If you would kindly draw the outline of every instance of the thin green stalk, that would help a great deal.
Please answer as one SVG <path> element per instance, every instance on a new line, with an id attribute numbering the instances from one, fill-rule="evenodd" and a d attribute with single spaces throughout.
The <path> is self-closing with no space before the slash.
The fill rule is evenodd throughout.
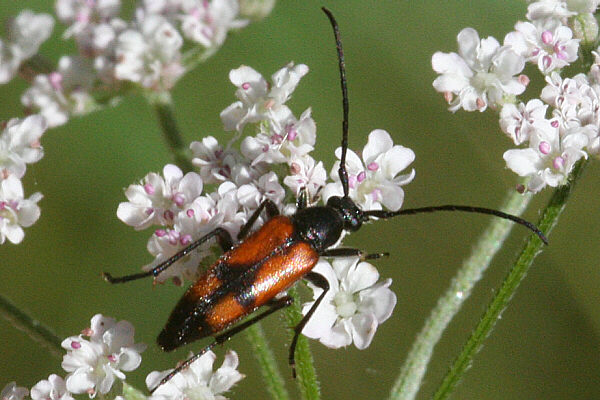
<path id="1" fill-rule="evenodd" d="M 154 92 L 145 94 L 147 99 L 154 109 L 158 118 L 162 133 L 172 153 L 176 163 L 184 172 L 192 171 L 194 168 L 191 162 L 188 148 L 185 145 L 175 119 L 172 98 L 170 92 L 165 91 L 156 93 Z"/>
<path id="2" fill-rule="evenodd" d="M 435 346 L 439 341 L 441 336 L 450 322 L 460 309 L 465 300 L 469 297 L 473 288 L 490 264 L 492 259 L 502 246 L 508 235 L 515 224 L 505 219 L 493 218 L 473 249 L 470 257 L 464 261 L 458 272 L 443 295 L 438 301 L 415 340 L 398 377 L 390 393 L 390 399 L 414 399 L 420 387 Z M 508 213 L 519 216 L 523 213 L 532 198 L 531 194 L 521 195 L 513 189 L 508 192 L 501 210 Z"/>
<path id="3" fill-rule="evenodd" d="M 52 330 L 20 309 L 9 300 L 0 294 L 0 313 L 4 318 L 10 322 L 12 326 L 24 332 L 33 340 L 49 350 L 51 354 L 57 357 L 62 357 L 64 352 L 61 346 L 62 339 L 57 336 Z"/>
<path id="4" fill-rule="evenodd" d="M 474 355 L 481 349 L 483 342 L 488 336 L 495 324 L 515 293 L 519 285 L 526 275 L 535 258 L 543 244 L 537 235 L 531 235 L 519 257 L 505 279 L 500 289 L 495 296 L 465 345 L 461 353 L 455 361 L 433 398 L 439 400 L 447 398 L 452 392 L 468 367 L 471 363 Z M 548 236 L 557 221 L 565 206 L 568 198 L 576 181 L 581 174 L 587 161 L 583 160 L 577 163 L 570 177 L 568 184 L 556 189 L 541 217 L 538 226 Z"/>
<path id="5" fill-rule="evenodd" d="M 295 354 L 296 370 L 296 380 L 302 396 L 303 400 L 316 400 L 320 399 L 320 384 L 317 378 L 316 371 L 314 367 L 314 361 L 309 346 L 307 338 L 301 334 L 298 340 Z M 292 305 L 286 308 L 284 312 L 286 324 L 290 327 L 290 339 L 293 334 L 293 328 L 299 323 L 302 318 L 301 306 L 299 302 L 299 296 L 296 288 L 288 289 L 288 295 L 292 296 L 295 300 Z"/>
<path id="6" fill-rule="evenodd" d="M 258 362 L 267 391 L 274 400 L 289 400 L 289 395 L 286 389 L 282 375 L 277 366 L 274 355 L 265 336 L 264 332 L 260 323 L 256 323 L 246 329 L 246 336 L 252 347 L 254 355 Z"/>

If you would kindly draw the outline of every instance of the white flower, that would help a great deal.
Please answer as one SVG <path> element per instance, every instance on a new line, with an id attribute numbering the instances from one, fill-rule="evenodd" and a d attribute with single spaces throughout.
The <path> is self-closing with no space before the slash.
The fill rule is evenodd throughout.
<path id="1" fill-rule="evenodd" d="M 301 190 L 305 189 L 308 191 L 309 199 L 314 201 L 318 193 L 325 185 L 327 174 L 322 162 L 320 160 L 317 164 L 314 159 L 308 155 L 301 157 L 294 157 L 289 161 L 290 169 L 290 174 L 284 178 L 284 184 L 290 188 L 297 198 Z"/>
<path id="2" fill-rule="evenodd" d="M 0 38 L 0 83 L 5 83 L 11 80 L 16 74 L 22 62 L 36 54 L 40 46 L 51 34 L 54 24 L 53 18 L 47 14 L 36 14 L 29 10 L 23 10 L 17 17 L 10 21 L 8 25 L 8 36 L 5 42 Z"/>
<path id="3" fill-rule="evenodd" d="M 21 119 L 13 119 L 9 120 L 4 130 L 0 135 L 0 177 L 6 177 L 12 174 L 18 178 L 22 178 L 26 170 L 26 164 L 39 161 L 43 156 L 43 150 L 40 143 L 40 138 L 47 128 L 46 120 L 41 115 L 34 115 Z"/>
<path id="4" fill-rule="evenodd" d="M 20 65 L 22 60 L 15 54 L 15 48 L 8 43 L 0 39 L 0 85 L 9 82 L 16 74 Z"/>
<path id="5" fill-rule="evenodd" d="M 211 0 L 213 1 L 192 2 L 182 2 L 183 8 L 183 14 L 178 17 L 181 19 L 181 28 L 183 33 L 186 38 L 198 43 L 207 48 L 213 48 L 221 46 L 225 40 L 229 30 L 244 27 L 248 24 L 249 20 L 238 19 L 239 13 L 239 5 L 237 0 Z"/>
<path id="6" fill-rule="evenodd" d="M 63 378 L 55 374 L 51 374 L 48 378 L 48 380 L 40 380 L 31 390 L 31 398 L 34 400 L 75 400 L 66 389 L 66 384 Z"/>
<path id="7" fill-rule="evenodd" d="M 252 166 L 262 162 L 269 163 L 289 163 L 291 159 L 301 157 L 307 154 L 313 150 L 316 139 L 316 125 L 311 116 L 311 108 L 307 109 L 298 120 L 291 114 L 287 108 L 280 107 L 279 109 L 272 112 L 268 124 L 261 124 L 259 127 L 259 133 L 254 137 L 246 137 L 241 144 L 241 151 L 244 156 L 252 160 Z"/>
<path id="8" fill-rule="evenodd" d="M 401 208 L 404 198 L 404 190 L 400 187 L 411 182 L 415 175 L 414 169 L 406 175 L 397 175 L 403 170 L 409 166 L 415 158 L 415 154 L 411 149 L 398 145 L 394 145 L 390 136 L 386 131 L 377 129 L 369 134 L 368 141 L 362 152 L 362 160 L 351 150 L 347 150 L 346 167 L 348 173 L 349 195 L 354 202 L 365 210 L 381 209 L 382 205 L 387 209 L 395 211 Z M 344 196 L 338 173 L 339 161 L 337 161 L 331 171 L 330 176 L 335 182 L 326 185 L 323 194 L 325 203 L 332 196 Z M 337 158 L 341 158 L 341 148 L 337 148 L 335 153 Z"/>
<path id="9" fill-rule="evenodd" d="M 233 177 L 233 172 L 237 166 L 243 162 L 237 152 L 229 148 L 223 148 L 213 136 L 203 137 L 202 142 L 194 141 L 190 145 L 193 155 L 192 164 L 200 169 L 200 175 L 203 181 L 208 184 L 213 183 L 220 183 L 226 180 L 235 180 Z"/>
<path id="10" fill-rule="evenodd" d="M 137 368 L 141 362 L 140 353 L 144 351 L 146 346 L 142 344 L 134 344 L 134 328 L 128 321 L 119 321 L 97 314 L 91 319 L 91 327 L 85 330 L 83 334 L 65 339 L 61 345 L 67 352 L 62 361 L 62 367 L 69 373 L 66 378 L 66 387 L 68 391 L 75 394 L 88 393 L 91 399 L 99 392 L 104 395 L 109 392 L 116 378 L 123 380 L 126 375 L 121 371 L 131 371 Z M 89 340 L 82 338 L 89 335 Z"/>
<path id="11" fill-rule="evenodd" d="M 36 54 L 41 44 L 49 38 L 54 26 L 54 19 L 48 14 L 36 14 L 29 10 L 22 10 L 16 18 L 12 20 L 9 26 L 9 30 L 8 37 L 13 46 L 18 50 L 14 51 L 19 59 L 24 60 Z"/>
<path id="12" fill-rule="evenodd" d="M 369 346 L 379 325 L 389 318 L 396 304 L 397 299 L 394 293 L 388 288 L 391 283 L 391 278 L 377 283 L 379 274 L 374 266 L 366 262 L 359 262 L 359 258 L 338 258 L 333 261 L 331 265 L 326 261 L 320 260 L 313 270 L 326 278 L 330 287 L 323 300 L 302 331 L 305 336 L 317 339 L 326 346 L 332 348 L 344 347 L 352 343 L 359 349 L 364 349 Z M 310 283 L 308 285 L 313 291 L 313 297 L 315 301 L 322 293 L 321 289 Z M 303 314 L 306 314 L 314 302 L 303 304 Z"/>
<path id="13" fill-rule="evenodd" d="M 5 386 L 2 390 L 0 394 L 0 399 L 5 400 L 23 400 L 24 397 L 28 395 L 29 391 L 23 387 L 17 387 L 15 382 L 11 382 Z"/>
<path id="14" fill-rule="evenodd" d="M 515 149 L 506 151 L 503 156 L 508 168 L 523 177 L 530 177 L 527 187 L 530 192 L 537 193 L 547 185 L 553 187 L 565 184 L 569 174 L 577 160 L 588 156 L 582 149 L 588 144 L 589 136 L 586 132 L 587 128 L 576 127 L 567 131 L 561 137 L 559 127 L 551 131 L 539 131 L 530 138 L 529 149 Z"/>
<path id="15" fill-rule="evenodd" d="M 233 351 L 227 351 L 223 363 L 215 372 L 213 366 L 216 356 L 212 351 L 208 351 L 187 368 L 181 371 L 170 380 L 157 388 L 149 399 L 156 400 L 227 400 L 222 394 L 230 389 L 245 376 L 237 370 L 239 363 L 238 355 Z M 146 379 L 146 384 L 149 389 L 156 388 L 162 378 L 169 374 L 172 370 L 162 372 L 154 371 L 149 374 Z"/>
<path id="16" fill-rule="evenodd" d="M 15 175 L 10 175 L 5 179 L 0 182 L 0 244 L 3 244 L 7 238 L 11 243 L 16 244 L 20 243 L 24 237 L 24 232 L 22 227 L 28 227 L 32 225 L 36 222 L 40 215 L 40 210 L 36 203 L 42 199 L 41 193 L 35 193 L 25 200 L 21 181 Z"/>
<path id="17" fill-rule="evenodd" d="M 165 229 L 157 229 L 150 239 L 147 246 L 148 250 L 155 258 L 152 263 L 143 267 L 146 272 L 153 268 L 199 238 L 219 227 L 228 231 L 233 239 L 235 238 L 248 217 L 247 213 L 240 210 L 237 186 L 231 182 L 225 182 L 219 186 L 218 191 L 205 196 L 199 196 L 190 204 L 176 214 L 173 221 L 173 228 Z M 198 270 L 201 260 L 210 254 L 207 250 L 216 243 L 209 241 L 199 249 L 178 260 L 177 263 L 162 273 L 156 278 L 156 282 L 162 282 L 172 277 L 175 284 L 180 285 L 184 279 L 193 280 L 197 278 Z"/>
<path id="18" fill-rule="evenodd" d="M 542 0 L 532 2 L 528 7 L 527 18 L 532 21 L 548 19 L 552 18 L 561 20 L 562 22 L 566 22 L 567 18 L 579 14 L 594 13 L 598 6 L 599 0 Z"/>
<path id="19" fill-rule="evenodd" d="M 89 60 L 79 57 L 62 56 L 58 64 L 58 70 L 47 75 L 37 75 L 32 86 L 23 93 L 21 101 L 24 106 L 36 110 L 46 119 L 49 127 L 54 127 L 66 123 L 71 115 L 82 115 L 92 111 L 95 107 L 95 103 L 92 97 L 88 92 L 92 87 L 95 76 L 93 68 Z"/>
<path id="20" fill-rule="evenodd" d="M 221 119 L 227 131 L 233 130 L 242 131 L 246 123 L 253 123 L 270 119 L 276 114 L 278 120 L 288 119 L 291 112 L 284 104 L 290 97 L 301 79 L 308 71 L 308 67 L 302 63 L 296 66 L 290 62 L 286 67 L 282 68 L 272 76 L 273 85 L 268 85 L 265 79 L 255 70 L 247 66 L 242 66 L 230 72 L 229 77 L 232 83 L 237 87 L 236 96 L 240 101 L 235 102 L 221 112 Z"/>
<path id="21" fill-rule="evenodd" d="M 104 23 L 115 17 L 119 14 L 121 5 L 120 0 L 97 0 L 93 1 L 85 0 L 57 0 L 55 5 L 57 16 L 62 23 L 71 24 L 65 33 L 65 37 L 75 36 L 78 41 L 89 32 L 88 30 L 98 23 Z"/>
<path id="22" fill-rule="evenodd" d="M 510 103 L 504 105 L 500 113 L 500 126 L 503 132 L 507 134 L 513 141 L 517 145 L 529 140 L 530 135 L 537 129 L 555 129 L 551 126 L 551 122 L 545 118 L 546 110 L 548 106 L 543 104 L 541 100 L 537 99 L 532 99 L 525 104 L 521 102 L 517 105 Z"/>
<path id="23" fill-rule="evenodd" d="M 467 111 L 483 111 L 489 106 L 495 108 L 503 103 L 503 97 L 509 95 L 520 95 L 525 89 L 527 80 L 521 77 L 514 77 L 524 69 L 524 59 L 506 46 L 502 46 L 492 37 L 480 40 L 477 32 L 471 28 L 465 28 L 458 34 L 457 39 L 459 47 L 459 53 L 448 53 L 436 52 L 432 58 L 432 66 L 435 71 L 441 74 L 433 83 L 434 88 L 439 92 L 443 93 L 450 105 L 449 110 L 453 112 L 461 108 Z"/>
<path id="24" fill-rule="evenodd" d="M 579 39 L 573 39 L 573 35 L 571 29 L 558 21 L 550 19 L 546 20 L 532 22 L 518 22 L 515 26 L 516 31 L 507 34 L 504 41 L 505 45 L 510 46 L 515 52 L 529 61 L 537 64 L 540 71 L 545 74 L 548 74 L 554 70 L 562 68 L 568 65 L 577 59 L 577 55 L 579 44 Z"/>
<path id="25" fill-rule="evenodd" d="M 183 40 L 177 30 L 163 17 L 159 15 L 148 15 L 138 23 L 139 29 L 127 29 L 118 36 L 115 51 L 117 62 L 115 69 L 115 75 L 117 79 L 128 80 L 139 84 L 146 88 L 160 90 L 172 88 L 180 76 L 185 72 L 181 62 L 181 55 L 180 50 L 183 44 Z"/>
<path id="26" fill-rule="evenodd" d="M 203 192 L 203 182 L 200 176 L 192 171 L 184 176 L 181 170 L 175 165 L 169 164 L 163 168 L 163 177 L 156 173 L 149 173 L 139 185 L 130 185 L 124 193 L 129 201 L 120 203 L 117 212 L 118 218 L 128 225 L 132 226 L 137 230 L 144 229 L 152 225 L 173 225 L 175 214 L 191 203 Z"/>

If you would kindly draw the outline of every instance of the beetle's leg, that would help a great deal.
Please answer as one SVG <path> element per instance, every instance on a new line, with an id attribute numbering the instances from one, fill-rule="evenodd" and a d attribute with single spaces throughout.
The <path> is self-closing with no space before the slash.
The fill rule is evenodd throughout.
<path id="1" fill-rule="evenodd" d="M 289 296 L 284 296 L 276 300 L 271 301 L 268 305 L 268 309 L 256 316 L 242 323 L 237 325 L 230 329 L 216 336 L 214 341 L 176 367 L 176 368 L 160 381 L 158 385 L 149 392 L 152 393 L 159 387 L 170 380 L 174 376 L 181 371 L 185 369 L 209 350 L 217 345 L 225 342 L 233 336 L 278 310 L 293 304 L 293 298 Z"/>
<path id="2" fill-rule="evenodd" d="M 191 252 L 199 246 L 213 237 L 217 236 L 217 241 L 224 251 L 229 250 L 232 246 L 233 241 L 230 234 L 224 228 L 217 228 L 197 240 L 157 266 L 149 271 L 118 277 L 113 277 L 110 273 L 104 272 L 102 275 L 106 281 L 113 284 L 126 282 L 151 276 L 155 277 L 172 265 L 177 261 Z"/>
<path id="3" fill-rule="evenodd" d="M 315 272 L 310 272 L 303 277 L 324 291 L 322 293 L 313 304 L 307 313 L 302 319 L 294 328 L 294 335 L 290 345 L 289 356 L 289 363 L 292 368 L 292 373 L 294 378 L 296 377 L 295 364 L 295 350 L 298 338 L 306 324 L 312 316 L 328 291 L 330 287 L 325 277 Z"/>
<path id="4" fill-rule="evenodd" d="M 365 254 L 362 250 L 351 248 L 335 248 L 326 250 L 320 253 L 320 256 L 325 257 L 359 257 L 362 261 L 367 260 L 376 259 L 389 256 L 388 252 L 381 253 Z"/>
<path id="5" fill-rule="evenodd" d="M 259 206 L 250 217 L 244 226 L 240 230 L 238 237 L 237 235 L 238 240 L 243 240 L 247 235 L 253 225 L 261 214 L 262 210 L 266 208 L 267 215 L 269 219 L 279 214 L 279 210 L 274 202 L 269 199 L 265 199 Z"/>
<path id="6" fill-rule="evenodd" d="M 309 196 L 308 190 L 306 187 L 302 187 L 299 192 L 296 204 L 297 209 L 300 210 L 304 209 L 308 206 Z"/>

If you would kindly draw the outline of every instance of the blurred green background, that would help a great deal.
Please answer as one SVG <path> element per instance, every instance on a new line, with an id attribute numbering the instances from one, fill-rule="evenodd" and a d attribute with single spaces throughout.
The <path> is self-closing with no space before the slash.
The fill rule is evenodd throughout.
<path id="1" fill-rule="evenodd" d="M 222 49 L 205 64 L 183 78 L 173 91 L 177 117 L 187 143 L 210 134 L 225 139 L 218 112 L 234 101 L 234 89 L 227 79 L 229 70 L 245 63 L 268 76 L 291 60 L 307 64 L 312 71 L 303 79 L 290 104 L 296 116 L 311 105 L 319 134 L 315 158 L 324 160 L 329 171 L 340 135 L 341 101 L 334 43 L 329 23 L 319 8 L 326 4 L 339 20 L 345 48 L 350 99 L 350 142 L 352 148 L 362 148 L 371 129 L 384 128 L 400 143 L 416 151 L 416 178 L 406 189 L 405 207 L 461 203 L 497 208 L 517 177 L 505 168 L 501 154 L 512 145 L 499 130 L 495 113 L 449 113 L 441 95 L 432 89 L 431 55 L 436 51 L 456 51 L 456 35 L 463 27 L 475 27 L 482 37 L 493 36 L 501 41 L 517 20 L 523 20 L 527 4 L 522 1 L 309 1 L 279 1 L 269 18 L 230 36 Z M 123 189 L 151 171 L 160 171 L 170 159 L 152 111 L 141 97 L 128 97 L 117 107 L 73 120 L 43 136 L 45 158 L 29 167 L 24 181 L 26 193 L 43 192 L 42 215 L 19 246 L 6 244 L 1 247 L 0 291 L 63 337 L 78 333 L 96 312 L 134 323 L 137 340 L 148 344 L 140 369 L 128 374 L 128 381 L 141 387 L 148 371 L 167 369 L 203 344 L 191 345 L 172 354 L 162 353 L 153 342 L 183 289 L 168 284 L 153 289 L 150 280 L 111 287 L 100 279 L 101 270 L 118 274 L 133 273 L 151 260 L 145 245 L 150 232 L 136 232 L 116 219 L 117 205 L 124 200 Z M 594 161 L 588 166 L 546 248 L 540 256 L 454 396 L 461 399 L 600 399 L 600 306 L 599 233 L 596 224 L 600 190 L 600 162 Z M 312 345 L 325 399 L 380 398 L 386 396 L 416 333 L 489 219 L 485 216 L 440 213 L 371 224 L 345 242 L 372 252 L 391 251 L 391 257 L 375 262 L 383 277 L 392 277 L 398 304 L 392 317 L 382 325 L 368 350 L 330 350 L 314 341 Z M 442 339 L 425 378 L 420 398 L 431 396 L 520 249 L 527 232 L 518 226 L 486 275 Z M 5 320 L 0 318 L 0 387 L 13 380 L 28 388 L 51 373 L 64 374 L 57 359 Z M 263 384 L 243 334 L 216 351 L 221 356 L 229 347 L 239 352 L 242 372 L 248 376 L 227 397 L 242 399 L 264 398 Z M 27 85 L 20 80 L 0 87 L 0 121 L 23 115 L 18 98 Z M 285 377 L 287 348 L 281 316 L 272 316 L 265 323 Z M 41 51 L 52 59 L 73 51 L 73 43 L 59 40 L 64 28 L 59 25 Z M 2 2 L 2 20 L 24 7 L 51 13 L 52 1 Z M 552 191 L 548 189 L 536 197 L 525 216 L 534 222 Z M 535 78 L 530 91 L 536 94 Z"/>

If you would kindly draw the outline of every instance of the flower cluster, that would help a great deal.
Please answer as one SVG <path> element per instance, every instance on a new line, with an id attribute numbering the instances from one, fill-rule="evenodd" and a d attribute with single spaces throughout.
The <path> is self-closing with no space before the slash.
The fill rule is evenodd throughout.
<path id="1" fill-rule="evenodd" d="M 229 31 L 247 26 L 252 15 L 244 15 L 238 0 L 190 0 L 140 1 L 135 10 L 133 20 L 127 21 L 120 17 L 121 1 L 117 0 L 88 1 L 84 0 L 56 0 L 56 14 L 59 21 L 67 26 L 63 36 L 76 42 L 79 54 L 62 56 L 59 60 L 57 69 L 35 76 L 32 86 L 26 90 L 21 99 L 24 106 L 45 116 L 50 127 L 65 124 L 71 116 L 85 114 L 113 101 L 115 97 L 131 89 L 131 85 L 147 90 L 158 91 L 169 90 L 188 69 L 214 53 L 224 42 Z M 41 19 L 30 22 L 31 30 L 41 31 L 49 22 Z M 263 12 L 268 13 L 272 7 L 271 3 Z"/>
<path id="2" fill-rule="evenodd" d="M 90 327 L 83 330 L 81 334 L 67 338 L 62 343 L 62 347 L 68 352 L 63 358 L 62 367 L 68 373 L 64 378 L 55 374 L 49 375 L 48 379 L 39 381 L 30 390 L 16 386 L 15 382 L 10 383 L 2 390 L 1 399 L 6 400 L 21 400 L 29 394 L 33 400 L 74 400 L 73 395 L 86 394 L 91 398 L 109 393 L 114 387 L 117 379 L 123 381 L 126 377 L 123 371 L 132 371 L 138 368 L 141 362 L 141 353 L 147 347 L 143 344 L 133 342 L 134 328 L 128 321 L 120 321 L 98 314 L 91 318 Z M 167 384 L 160 387 L 149 399 L 156 400 L 191 398 L 186 396 L 191 393 L 204 394 L 198 398 L 207 398 L 226 399 L 220 395 L 229 389 L 244 377 L 236 369 L 238 365 L 237 353 L 231 351 L 227 353 L 222 367 L 213 372 L 213 366 L 216 356 L 213 352 L 208 351 Z M 146 378 L 149 388 L 154 388 L 162 378 L 172 370 L 161 371 L 153 371 Z"/>
<path id="3" fill-rule="evenodd" d="M 0 137 L 0 245 L 7 239 L 14 244 L 23 240 L 23 229 L 37 221 L 40 212 L 36 204 L 42 196 L 37 192 L 28 199 L 24 199 L 21 181 L 25 171 L 25 164 L 38 161 L 43 155 L 39 137 L 48 128 L 65 124 L 72 116 L 82 115 L 114 103 L 124 94 L 131 91 L 163 91 L 171 89 L 184 73 L 217 51 L 224 42 L 229 31 L 246 26 L 250 21 L 262 18 L 270 12 L 274 4 L 272 0 L 248 1 L 228 0 L 185 0 L 139 1 L 131 21 L 120 18 L 121 0 L 55 0 L 56 19 L 67 26 L 62 37 L 74 40 L 78 50 L 77 54 L 61 56 L 55 66 L 37 53 L 41 44 L 51 36 L 55 21 L 52 16 L 25 10 L 8 23 L 6 39 L 0 38 L 0 84 L 6 83 L 19 74 L 31 83 L 20 98 L 28 114 L 38 113 L 22 120 L 12 119 L 6 124 Z"/>
<path id="4" fill-rule="evenodd" d="M 586 46 L 595 43 L 598 37 L 598 26 L 594 14 L 600 2 L 596 0 L 574 1 L 545 0 L 530 2 L 526 16 L 528 21 L 516 23 L 515 30 L 506 35 L 502 47 L 495 38 L 481 39 L 473 28 L 463 29 L 458 36 L 459 53 L 435 53 L 432 58 L 433 69 L 441 75 L 433 83 L 436 90 L 443 93 L 453 112 L 461 108 L 467 111 L 499 110 L 501 130 L 517 145 L 526 146 L 506 151 L 503 156 L 508 168 L 520 176 L 528 178 L 526 190 L 536 193 L 548 186 L 555 187 L 566 183 L 569 174 L 577 161 L 590 155 L 597 155 L 600 141 L 600 117 L 598 100 L 600 95 L 600 48 L 592 53 L 595 59 L 588 72 L 571 77 L 562 77 L 563 68 L 577 61 Z M 524 94 L 530 78 L 521 74 L 527 62 L 535 65 L 547 82 L 539 97 L 521 101 L 517 96 Z"/>
<path id="5" fill-rule="evenodd" d="M 43 150 L 40 144 L 40 139 L 46 128 L 46 123 L 43 117 L 34 115 L 21 120 L 17 119 L 11 119 L 0 134 L 0 245 L 7 240 L 16 244 L 23 240 L 24 234 L 22 227 L 29 227 L 39 218 L 40 210 L 36 203 L 43 197 L 40 193 L 35 193 L 28 198 L 24 198 L 24 192 L 21 180 L 26 171 L 26 165 L 40 160 L 43 156 Z"/>
<path id="6" fill-rule="evenodd" d="M 165 165 L 162 175 L 152 172 L 137 184 L 129 186 L 125 193 L 128 200 L 119 205 L 117 215 L 122 221 L 138 230 L 153 227 L 154 231 L 148 242 L 148 250 L 156 259 L 143 269 L 148 270 L 180 251 L 191 243 L 218 227 L 226 229 L 235 239 L 241 228 L 264 200 L 269 199 L 285 214 L 294 213 L 298 196 L 303 192 L 311 205 L 343 194 L 338 174 L 339 161 L 332 168 L 330 182 L 322 163 L 310 156 L 316 142 L 316 124 L 308 108 L 298 118 L 286 104 L 302 78 L 309 71 L 306 65 L 289 63 L 273 75 L 270 83 L 258 72 L 247 66 L 232 70 L 229 78 L 236 87 L 237 101 L 221 112 L 224 129 L 237 132 L 225 146 L 210 136 L 191 144 L 196 170 L 185 174 L 175 165 Z M 308 324 L 305 333 L 331 347 L 345 346 L 354 342 L 361 350 L 369 345 L 378 325 L 389 317 L 397 300 L 388 287 L 392 280 L 377 282 L 379 275 L 373 265 L 348 259 L 334 262 L 333 268 L 323 260 L 316 269 L 330 282 L 331 292 L 313 316 L 316 321 L 326 320 L 327 324 Z M 402 205 L 404 195 L 402 187 L 413 179 L 415 170 L 401 174 L 416 158 L 412 150 L 393 143 L 389 134 L 383 130 L 373 130 L 361 156 L 348 149 L 347 158 L 350 198 L 363 209 L 383 209 L 398 210 Z M 204 258 L 210 255 L 213 244 L 206 242 L 198 249 L 183 257 L 156 278 L 160 283 L 171 277 L 177 285 L 185 279 L 194 280 L 204 271 L 198 267 L 205 264 Z M 249 134 L 241 138 L 250 125 L 255 129 Z M 335 153 L 339 159 L 342 151 L 339 147 Z M 263 222 L 260 217 L 256 223 L 257 228 Z M 321 293 L 315 289 L 314 295 Z"/>

